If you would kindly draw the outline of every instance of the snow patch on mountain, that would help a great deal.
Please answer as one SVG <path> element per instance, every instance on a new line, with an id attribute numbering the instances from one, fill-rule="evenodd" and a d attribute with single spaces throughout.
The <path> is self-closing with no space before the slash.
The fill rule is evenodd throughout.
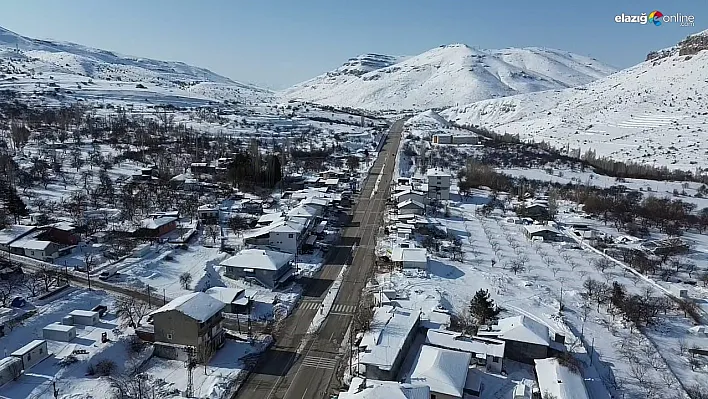
<path id="1" fill-rule="evenodd" d="M 365 55 L 350 60 L 340 68 L 296 85 L 280 93 L 286 99 L 296 99 L 331 105 L 378 110 L 397 110 L 442 108 L 481 100 L 537 91 L 571 87 L 586 83 L 612 73 L 614 69 L 588 57 L 557 50 L 542 48 L 512 48 L 497 50 L 475 49 L 463 44 L 452 44 L 432 49 L 414 57 L 396 57 L 376 55 Z"/>

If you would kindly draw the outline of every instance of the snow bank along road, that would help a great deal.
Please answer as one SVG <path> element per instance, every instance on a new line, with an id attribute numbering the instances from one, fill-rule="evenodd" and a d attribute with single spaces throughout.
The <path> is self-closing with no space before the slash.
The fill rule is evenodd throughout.
<path id="1" fill-rule="evenodd" d="M 339 350 L 344 340 L 368 276 L 373 266 L 373 252 L 377 230 L 381 220 L 395 163 L 395 158 L 401 136 L 404 120 L 398 120 L 391 128 L 379 155 L 361 191 L 348 227 L 344 229 L 341 242 L 333 251 L 332 257 L 311 281 L 304 281 L 304 295 L 301 303 L 276 334 L 276 344 L 263 355 L 254 369 L 237 393 L 237 397 L 252 399 L 291 398 L 329 398 L 330 387 L 340 362 Z M 328 314 L 318 332 L 311 336 L 306 333 L 331 284 L 335 280 L 344 264 L 349 264 L 333 306 L 334 311 Z M 372 195 L 377 180 L 384 184 Z M 318 306 L 311 306 L 313 302 Z"/>

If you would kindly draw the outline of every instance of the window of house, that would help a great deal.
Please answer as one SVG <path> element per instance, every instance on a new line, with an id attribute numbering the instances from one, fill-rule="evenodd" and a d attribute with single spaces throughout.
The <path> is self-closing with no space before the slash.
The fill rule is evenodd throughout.
<path id="1" fill-rule="evenodd" d="M 40 356 L 43 352 L 43 350 L 40 346 L 39 351 Z"/>
<path id="2" fill-rule="evenodd" d="M 31 359 L 31 353 L 28 353 L 27 358 L 28 361 L 32 360 Z"/>
<path id="3" fill-rule="evenodd" d="M 492 360 L 494 363 L 498 363 L 500 360 L 500 358 L 496 356 L 493 356 Z"/>
<path id="4" fill-rule="evenodd" d="M 288 238 L 292 239 L 294 236 L 294 234 L 289 234 Z"/>
<path id="5" fill-rule="evenodd" d="M 173 338 L 172 334 L 170 333 L 167 334 L 167 339 L 170 340 L 174 339 Z"/>

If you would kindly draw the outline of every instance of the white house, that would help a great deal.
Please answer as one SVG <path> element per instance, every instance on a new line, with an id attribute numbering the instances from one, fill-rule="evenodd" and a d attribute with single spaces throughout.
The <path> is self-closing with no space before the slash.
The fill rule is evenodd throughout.
<path id="1" fill-rule="evenodd" d="M 81 310 L 72 310 L 69 314 L 73 323 L 77 325 L 93 326 L 99 322 L 99 313 L 95 311 Z"/>
<path id="2" fill-rule="evenodd" d="M 12 225 L 0 230 L 0 250 L 5 251 L 9 251 L 10 247 L 10 244 L 19 239 L 34 231 L 37 228 L 33 226 L 16 225 Z"/>
<path id="3" fill-rule="evenodd" d="M 432 199 L 449 200 L 450 194 L 451 178 L 452 178 L 451 174 L 435 168 L 431 168 L 426 172 L 427 182 L 427 190 L 428 198 Z"/>
<path id="4" fill-rule="evenodd" d="M 52 340 L 57 341 L 68 342 L 72 340 L 77 337 L 76 327 L 68 325 L 57 323 L 53 323 L 44 327 L 42 331 L 42 335 L 44 339 Z"/>
<path id="5" fill-rule="evenodd" d="M 397 247 L 392 250 L 391 260 L 396 264 L 405 269 L 410 269 L 427 270 L 428 262 L 427 250 L 424 248 L 405 248 Z"/>
<path id="6" fill-rule="evenodd" d="M 547 358 L 545 359 L 539 359 L 535 360 L 535 368 L 538 380 L 538 385 L 541 393 L 547 392 L 557 399 L 589 399 L 583 377 L 579 374 L 560 364 L 558 360 L 554 358 Z"/>
<path id="7" fill-rule="evenodd" d="M 306 226 L 290 220 L 283 223 L 270 229 L 268 239 L 269 245 L 281 251 L 292 253 L 296 253 L 300 243 L 301 243 L 304 238 L 304 234 L 306 230 Z"/>
<path id="8" fill-rule="evenodd" d="M 367 378 L 385 380 L 394 380 L 396 377 L 415 336 L 415 332 L 420 320 L 420 312 L 386 305 L 375 309 L 371 329 L 365 333 L 359 345 L 360 353 L 360 364 L 365 367 L 365 374 Z"/>
<path id="9" fill-rule="evenodd" d="M 288 279 L 292 274 L 292 262 L 294 255 L 290 253 L 258 249 L 244 249 L 237 254 L 221 262 L 220 265 L 226 267 L 225 275 L 231 278 L 254 279 L 266 286 L 270 288 L 274 288 Z"/>
<path id="10" fill-rule="evenodd" d="M 21 359 L 22 363 L 22 368 L 26 373 L 33 366 L 45 359 L 49 356 L 46 340 L 34 340 L 10 354 L 12 356 Z"/>
<path id="11" fill-rule="evenodd" d="M 50 262 L 59 257 L 59 251 L 60 247 L 59 244 L 50 241 L 31 239 L 21 239 L 10 244 L 11 252 L 16 253 L 39 260 Z"/>
<path id="12" fill-rule="evenodd" d="M 483 337 L 491 337 L 505 341 L 505 357 L 517 361 L 529 364 L 533 364 L 534 359 L 542 359 L 547 357 L 551 343 L 549 327 L 529 317 L 523 316 L 518 316 L 510 317 L 499 320 L 498 324 L 478 331 L 477 335 Z"/>
<path id="13" fill-rule="evenodd" d="M 413 190 L 404 190 L 393 194 L 392 196 L 395 202 L 398 203 L 404 202 L 409 200 L 413 200 L 426 205 L 428 199 L 425 193 L 419 191 Z"/>
<path id="14" fill-rule="evenodd" d="M 413 214 L 422 215 L 425 210 L 425 205 L 415 200 L 407 200 L 397 204 L 397 208 L 398 214 Z"/>
<path id="15" fill-rule="evenodd" d="M 219 217 L 219 208 L 214 205 L 206 204 L 198 207 L 197 213 L 200 220 L 205 221 L 217 221 Z"/>
<path id="16" fill-rule="evenodd" d="M 465 388 L 470 364 L 473 356 L 469 353 L 449 350 L 426 345 L 422 345 L 415 366 L 408 381 L 411 383 L 424 384 L 430 387 L 431 398 L 442 399 L 463 398 L 465 395 Z"/>
<path id="17" fill-rule="evenodd" d="M 385 381 L 365 379 L 354 377 L 347 392 L 342 392 L 338 395 L 338 399 L 430 399 L 430 390 L 428 386 L 421 384 L 410 384 L 391 381 Z"/>

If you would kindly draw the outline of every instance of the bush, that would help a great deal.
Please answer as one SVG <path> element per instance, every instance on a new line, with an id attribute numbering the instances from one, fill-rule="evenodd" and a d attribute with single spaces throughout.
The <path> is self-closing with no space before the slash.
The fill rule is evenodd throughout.
<path id="1" fill-rule="evenodd" d="M 100 376 L 110 376 L 117 368 L 117 364 L 113 361 L 108 359 L 104 359 L 95 364 L 94 370 L 94 374 Z"/>
<path id="2" fill-rule="evenodd" d="M 128 349 L 130 353 L 136 354 L 142 352 L 146 345 L 146 342 L 145 342 L 138 337 L 134 335 L 129 338 L 128 343 Z"/>

